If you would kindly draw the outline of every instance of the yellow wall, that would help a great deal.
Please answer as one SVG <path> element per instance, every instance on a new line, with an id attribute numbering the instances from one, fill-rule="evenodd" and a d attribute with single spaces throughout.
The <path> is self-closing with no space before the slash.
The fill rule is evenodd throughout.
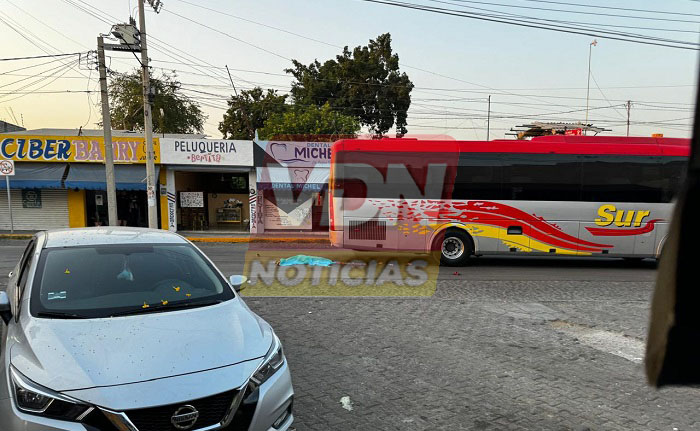
<path id="1" fill-rule="evenodd" d="M 78 227 L 86 227 L 85 190 L 74 190 L 68 189 L 68 209 L 69 227 L 73 228 Z"/>

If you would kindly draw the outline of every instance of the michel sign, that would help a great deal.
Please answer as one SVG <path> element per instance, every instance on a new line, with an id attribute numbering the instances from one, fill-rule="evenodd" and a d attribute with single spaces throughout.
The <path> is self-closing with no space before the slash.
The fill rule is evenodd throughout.
<path id="1" fill-rule="evenodd" d="M 9 136 L 0 139 L 0 158 L 24 162 L 104 162 L 104 137 L 84 136 L 73 137 L 59 136 Z M 114 137 L 113 141 L 114 161 L 118 163 L 145 163 L 146 159 L 145 143 L 143 137 Z M 154 139 L 155 160 L 159 163 L 159 140 Z"/>

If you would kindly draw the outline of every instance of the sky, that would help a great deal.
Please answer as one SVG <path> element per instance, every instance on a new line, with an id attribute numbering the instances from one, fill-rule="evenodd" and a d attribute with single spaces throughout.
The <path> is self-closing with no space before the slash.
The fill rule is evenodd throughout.
<path id="1" fill-rule="evenodd" d="M 166 0 L 158 15 L 146 6 L 148 43 L 154 74 L 175 70 L 184 93 L 199 102 L 208 117 L 203 131 L 213 138 L 222 138 L 217 128 L 233 90 L 224 66 L 228 66 L 238 91 L 258 85 L 287 93 L 293 80 L 283 72 L 294 59 L 306 64 L 333 58 L 345 46 L 363 45 L 381 33 L 391 32 L 393 50 L 399 55 L 401 68 L 415 84 L 407 125 L 410 134 L 444 134 L 459 139 L 486 139 L 487 97 L 491 96 L 490 139 L 510 138 L 510 128 L 534 121 L 553 120 L 572 122 L 585 120 L 589 49 L 591 53 L 590 107 L 589 122 L 612 130 L 607 135 L 626 134 L 626 101 L 630 99 L 630 135 L 647 136 L 658 132 L 670 137 L 690 137 L 697 81 L 698 51 L 625 42 L 597 36 L 563 33 L 413 10 L 359 0 L 201 0 Z M 0 119 L 33 128 L 94 128 L 101 117 L 97 72 L 84 55 L 0 62 Z M 110 26 L 137 16 L 137 0 L 0 0 L 0 59 L 95 50 L 97 35 L 109 32 Z M 697 43 L 700 26 L 700 2 L 689 0 L 544 1 L 532 0 L 404 0 L 414 4 L 484 13 L 484 9 L 535 17 L 527 22 L 542 25 L 542 19 L 573 21 L 577 29 L 585 23 L 653 28 L 664 30 L 616 29 Z M 108 67 L 121 73 L 139 66 L 130 53 L 108 52 Z M 666 11 L 676 14 L 650 13 L 623 9 Z"/>

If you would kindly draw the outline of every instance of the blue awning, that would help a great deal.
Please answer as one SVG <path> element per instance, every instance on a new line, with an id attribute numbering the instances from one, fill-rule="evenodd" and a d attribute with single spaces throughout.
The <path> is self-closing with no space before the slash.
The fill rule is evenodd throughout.
<path id="1" fill-rule="evenodd" d="M 71 163 L 69 169 L 65 182 L 65 187 L 72 189 L 99 190 L 106 190 L 106 176 L 104 164 Z M 145 164 L 139 165 L 123 165 L 117 164 L 115 167 L 115 175 L 116 189 L 121 190 L 146 190 L 146 168 Z M 156 166 L 155 175 L 157 181 L 160 166 Z"/>
<path id="2" fill-rule="evenodd" d="M 58 189 L 62 188 L 61 182 L 65 172 L 67 164 L 65 163 L 15 162 L 15 175 L 9 176 L 10 184 L 10 189 Z M 6 187 L 6 182 L 4 178 L 0 178 L 0 189 L 4 190 Z"/>

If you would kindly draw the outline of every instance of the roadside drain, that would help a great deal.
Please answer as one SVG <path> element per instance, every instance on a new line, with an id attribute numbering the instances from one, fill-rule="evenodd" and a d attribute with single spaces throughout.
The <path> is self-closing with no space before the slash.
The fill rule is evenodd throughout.
<path id="1" fill-rule="evenodd" d="M 600 351 L 624 358 L 635 363 L 642 363 L 645 352 L 645 344 L 642 340 L 622 334 L 618 332 L 596 329 L 587 326 L 560 320 L 555 320 L 550 322 L 551 326 L 555 329 L 579 340 L 581 343 Z"/>

